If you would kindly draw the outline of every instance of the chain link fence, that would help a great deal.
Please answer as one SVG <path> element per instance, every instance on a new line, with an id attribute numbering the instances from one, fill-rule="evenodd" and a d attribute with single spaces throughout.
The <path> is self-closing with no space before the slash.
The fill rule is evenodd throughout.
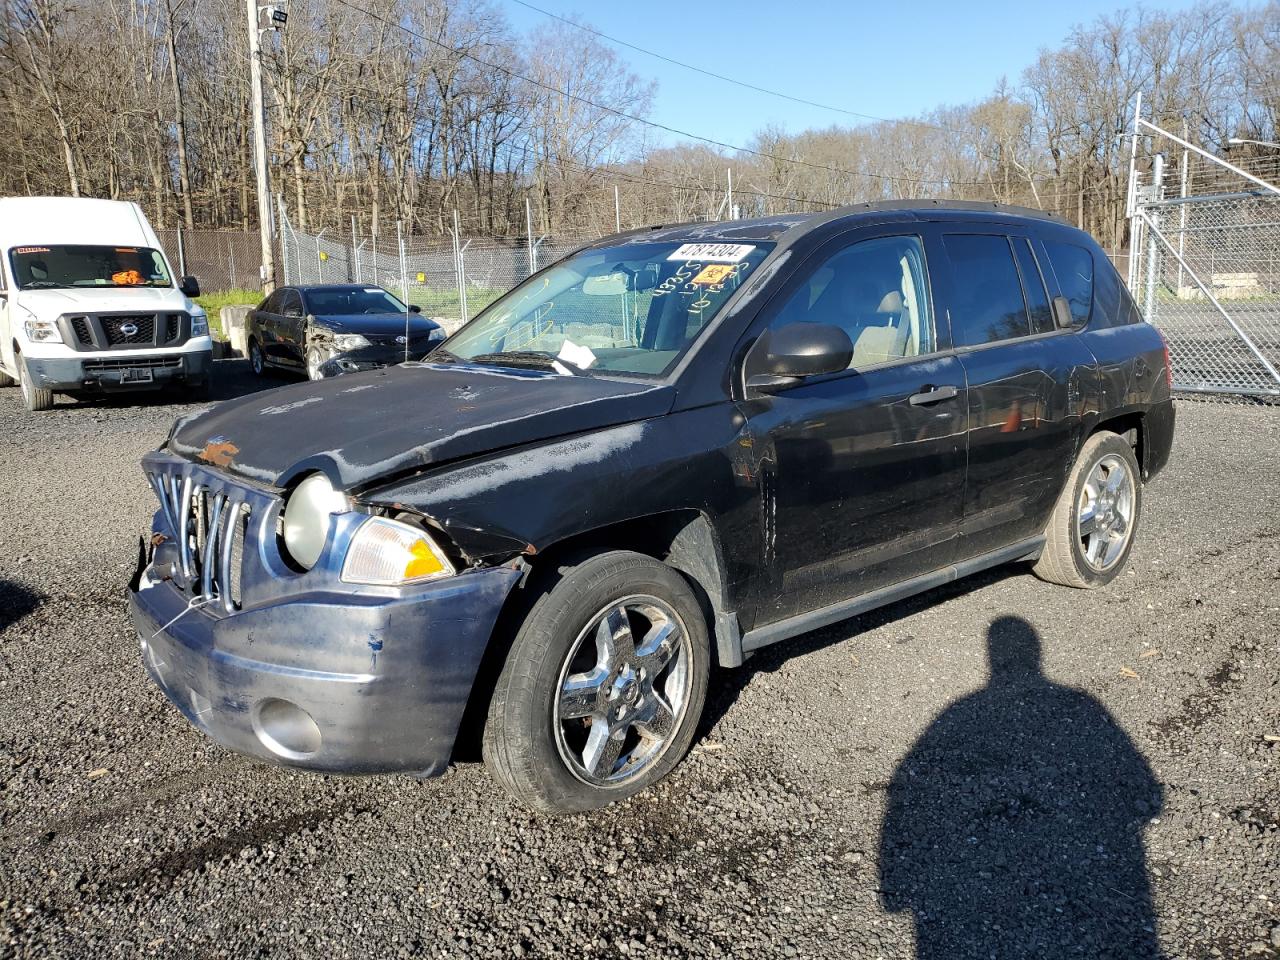
<path id="1" fill-rule="evenodd" d="M 1280 397 L 1280 220 L 1280 196 L 1254 193 L 1165 199 L 1148 190 L 1136 204 L 1133 279 L 1133 290 L 1146 319 L 1160 328 L 1169 343 L 1176 388 L 1182 392 Z"/>
<path id="2" fill-rule="evenodd" d="M 597 237 L 514 239 L 457 236 L 435 237 L 339 237 L 323 233 L 309 234 L 293 229 L 287 218 L 282 218 L 280 236 L 284 282 L 289 284 L 360 283 L 381 286 L 398 294 L 406 302 L 420 306 L 424 315 L 443 322 L 447 329 L 454 329 L 541 268 L 586 245 Z"/>
<path id="3" fill-rule="evenodd" d="M 257 290 L 261 287 L 261 248 L 259 234 L 255 231 L 217 230 L 192 230 L 168 228 L 155 231 L 170 261 L 180 274 L 197 276 L 204 291 Z"/>
<path id="4" fill-rule="evenodd" d="M 1128 284 L 1146 319 L 1161 330 L 1169 345 L 1175 389 L 1183 393 L 1280 399 L 1280 187 L 1135 115 L 1134 140 L 1147 135 L 1154 150 L 1148 172 L 1131 167 L 1129 207 L 1131 232 Z"/>

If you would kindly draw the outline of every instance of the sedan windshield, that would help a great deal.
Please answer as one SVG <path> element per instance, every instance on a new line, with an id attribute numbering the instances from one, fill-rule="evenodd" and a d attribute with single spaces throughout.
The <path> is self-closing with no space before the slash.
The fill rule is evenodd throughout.
<path id="1" fill-rule="evenodd" d="M 465 360 L 515 366 L 540 366 L 579 372 L 587 370 L 658 376 L 665 373 L 771 250 L 774 244 L 673 243 L 638 243 L 585 251 L 529 279 L 487 309 L 443 346 L 446 353 Z"/>
<path id="2" fill-rule="evenodd" d="M 10 250 L 10 261 L 17 286 L 21 289 L 80 287 L 171 287 L 172 283 L 163 256 L 152 248 L 79 245 L 17 246 Z"/>
<path id="3" fill-rule="evenodd" d="M 368 314 L 405 313 L 407 306 L 387 291 L 377 287 L 352 287 L 354 288 L 314 289 L 305 292 L 308 309 L 315 316 L 329 316 Z"/>

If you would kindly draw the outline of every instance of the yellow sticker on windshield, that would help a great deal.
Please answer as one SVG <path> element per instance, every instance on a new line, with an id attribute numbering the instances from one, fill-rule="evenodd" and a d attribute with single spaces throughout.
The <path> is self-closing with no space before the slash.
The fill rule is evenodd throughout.
<path id="1" fill-rule="evenodd" d="M 724 281 L 738 269 L 736 265 L 724 264 L 712 264 L 704 267 L 690 282 L 697 285 L 714 285 Z"/>

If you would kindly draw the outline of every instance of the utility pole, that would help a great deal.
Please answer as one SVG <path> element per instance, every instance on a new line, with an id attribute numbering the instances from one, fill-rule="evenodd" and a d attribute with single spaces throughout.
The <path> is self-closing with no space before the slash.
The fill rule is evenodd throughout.
<path id="1" fill-rule="evenodd" d="M 261 33 L 259 0 L 246 0 L 253 126 L 253 135 L 257 201 L 261 248 L 261 281 L 264 294 L 269 294 L 275 287 L 276 275 L 272 239 L 272 213 L 269 187 L 265 121 L 265 111 L 261 65 Z"/>
<path id="2" fill-rule="evenodd" d="M 727 167 L 727 206 L 728 218 L 732 220 L 737 219 L 734 211 L 733 196 L 733 188 L 732 169 Z"/>

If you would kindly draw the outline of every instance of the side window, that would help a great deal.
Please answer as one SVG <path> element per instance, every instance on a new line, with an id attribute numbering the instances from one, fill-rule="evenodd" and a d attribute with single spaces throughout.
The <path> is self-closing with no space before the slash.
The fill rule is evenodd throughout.
<path id="1" fill-rule="evenodd" d="M 279 308 L 282 295 L 282 292 L 278 290 L 272 293 L 259 304 L 258 310 L 267 313 L 274 314 L 279 312 Z"/>
<path id="2" fill-rule="evenodd" d="M 770 325 L 774 329 L 793 323 L 826 323 L 843 328 L 854 346 L 851 368 L 857 369 L 901 358 L 927 354 L 935 350 L 923 245 L 915 236 L 893 236 L 862 241 L 837 252 L 811 273 L 805 283 L 783 304 Z"/>
<path id="3" fill-rule="evenodd" d="M 1028 240 L 1014 237 L 1012 241 L 1021 278 L 1033 334 L 1051 332 L 1055 330 L 1056 326 L 1045 284 L 1039 267 Z"/>
<path id="4" fill-rule="evenodd" d="M 303 316 L 303 309 L 300 295 L 295 290 L 285 290 L 282 305 L 280 312 L 285 316 L 298 317 Z"/>
<path id="5" fill-rule="evenodd" d="M 1069 301 L 1074 324 L 1085 324 L 1089 319 L 1093 298 L 1093 288 L 1094 278 L 1092 253 L 1087 249 L 1073 244 L 1056 241 L 1045 241 L 1045 246 L 1062 294 Z"/>
<path id="6" fill-rule="evenodd" d="M 956 347 L 982 344 L 1029 335 L 1030 325 L 1019 277 L 1008 238 L 1003 236 L 951 234 L 944 236 L 943 242 L 952 266 L 952 287 L 954 300 L 950 312 L 953 343 Z"/>

